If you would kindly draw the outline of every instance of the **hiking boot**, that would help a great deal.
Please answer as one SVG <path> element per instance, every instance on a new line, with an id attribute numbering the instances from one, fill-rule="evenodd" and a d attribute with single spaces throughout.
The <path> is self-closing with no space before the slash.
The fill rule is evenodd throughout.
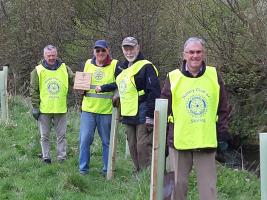
<path id="1" fill-rule="evenodd" d="M 43 159 L 42 161 L 47 164 L 51 164 L 51 159 Z"/>

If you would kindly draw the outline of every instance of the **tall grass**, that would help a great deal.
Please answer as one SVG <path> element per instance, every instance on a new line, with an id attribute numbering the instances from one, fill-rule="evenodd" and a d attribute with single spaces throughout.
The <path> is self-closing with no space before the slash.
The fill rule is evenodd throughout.
<path id="1" fill-rule="evenodd" d="M 107 181 L 100 173 L 102 166 L 101 149 L 102 149 L 100 140 L 97 134 L 92 148 L 92 154 L 90 166 L 90 173 L 85 176 L 80 176 L 78 168 L 78 152 L 79 118 L 79 112 L 73 110 L 68 113 L 68 131 L 67 135 L 68 147 L 68 158 L 65 162 L 61 163 L 56 162 L 55 149 L 55 135 L 53 131 L 51 140 L 52 148 L 52 165 L 43 164 L 37 155 L 41 153 L 41 150 L 39 142 L 40 138 L 36 122 L 31 116 L 29 101 L 21 97 L 14 97 L 10 99 L 10 120 L 8 124 L 0 124 L 0 199 L 21 200 L 73 200 L 77 199 L 100 200 L 112 199 L 117 200 L 145 200 L 149 199 L 150 171 L 145 171 L 137 175 L 132 174 L 133 167 L 130 158 L 125 160 L 125 136 L 121 126 L 118 141 L 116 168 L 114 179 Z M 245 172 L 236 171 L 219 166 L 218 169 L 218 183 L 219 199 L 224 200 L 228 199 L 234 200 L 251 199 L 255 200 L 260 199 L 259 184 L 258 178 L 252 174 Z M 198 199 L 195 175 L 190 177 L 190 189 L 188 199 Z"/>

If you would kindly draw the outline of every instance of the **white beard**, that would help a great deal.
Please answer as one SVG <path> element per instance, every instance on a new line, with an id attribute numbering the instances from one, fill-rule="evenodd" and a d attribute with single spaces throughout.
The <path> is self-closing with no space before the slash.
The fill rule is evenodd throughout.
<path id="1" fill-rule="evenodd" d="M 126 56 L 126 60 L 131 63 L 136 60 L 137 56 L 136 56 L 132 58 L 127 58 Z"/>

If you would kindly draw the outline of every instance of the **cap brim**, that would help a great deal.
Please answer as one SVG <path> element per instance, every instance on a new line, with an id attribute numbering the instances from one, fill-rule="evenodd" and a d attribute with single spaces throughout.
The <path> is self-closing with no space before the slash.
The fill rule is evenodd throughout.
<path id="1" fill-rule="evenodd" d="M 101 45 L 97 45 L 93 47 L 96 48 L 104 48 L 104 49 L 108 47 Z"/>
<path id="2" fill-rule="evenodd" d="M 122 46 L 132 46 L 133 47 L 137 45 L 138 44 L 128 43 L 123 43 Z"/>

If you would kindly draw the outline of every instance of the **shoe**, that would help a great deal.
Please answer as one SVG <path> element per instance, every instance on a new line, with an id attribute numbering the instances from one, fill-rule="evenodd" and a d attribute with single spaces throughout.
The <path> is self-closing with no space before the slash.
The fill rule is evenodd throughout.
<path id="1" fill-rule="evenodd" d="M 138 175 L 139 174 L 141 170 L 139 169 L 134 169 L 132 172 L 133 175 Z"/>
<path id="2" fill-rule="evenodd" d="M 51 159 L 43 159 L 42 161 L 47 164 L 51 164 Z"/>
<path id="3" fill-rule="evenodd" d="M 88 171 L 80 171 L 80 173 L 79 171 L 80 175 L 84 176 L 88 174 Z"/>
<path id="4" fill-rule="evenodd" d="M 100 174 L 104 177 L 106 177 L 107 176 L 107 172 L 105 171 L 101 171 Z"/>
<path id="5" fill-rule="evenodd" d="M 65 162 L 66 159 L 58 159 L 57 161 L 58 163 L 62 163 Z"/>
<path id="6" fill-rule="evenodd" d="M 103 176 L 104 177 L 108 176 L 107 175 L 107 171 L 102 169 L 100 171 L 99 169 L 99 174 Z"/>

